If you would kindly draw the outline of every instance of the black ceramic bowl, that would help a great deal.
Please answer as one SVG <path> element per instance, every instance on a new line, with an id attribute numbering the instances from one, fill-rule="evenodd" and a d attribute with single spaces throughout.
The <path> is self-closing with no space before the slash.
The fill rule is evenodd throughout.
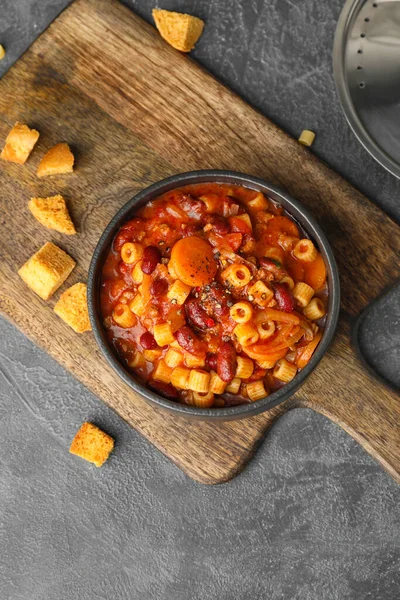
<path id="1" fill-rule="evenodd" d="M 300 387 L 316 366 L 326 351 L 332 339 L 337 323 L 340 300 L 340 287 L 337 266 L 330 246 L 324 234 L 311 216 L 301 204 L 284 192 L 258 178 L 236 172 L 212 170 L 205 170 L 179 174 L 159 182 L 145 189 L 135 196 L 118 211 L 105 230 L 100 239 L 93 255 L 89 270 L 88 285 L 88 304 L 90 318 L 95 338 L 105 358 L 120 377 L 134 390 L 153 404 L 171 411 L 180 416 L 204 420 L 231 420 L 249 417 L 270 409 L 287 399 Z M 326 264 L 328 276 L 329 298 L 326 324 L 322 339 L 309 363 L 291 382 L 265 398 L 254 402 L 226 408 L 201 409 L 173 402 L 162 397 L 142 384 L 125 368 L 109 345 L 102 323 L 99 299 L 99 291 L 101 279 L 102 267 L 115 235 L 121 226 L 134 215 L 138 208 L 165 192 L 185 185 L 205 182 L 214 182 L 239 185 L 262 192 L 285 208 L 315 242 Z"/>

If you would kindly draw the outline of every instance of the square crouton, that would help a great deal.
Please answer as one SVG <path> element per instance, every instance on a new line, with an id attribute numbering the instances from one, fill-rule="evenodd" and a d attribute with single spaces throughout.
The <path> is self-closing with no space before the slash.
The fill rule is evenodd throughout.
<path id="1" fill-rule="evenodd" d="M 40 177 L 57 174 L 61 174 L 73 172 L 74 157 L 67 143 L 59 143 L 50 149 L 43 157 L 39 165 L 37 172 L 38 177 Z"/>
<path id="2" fill-rule="evenodd" d="M 204 22 L 199 18 L 186 14 L 159 9 L 153 9 L 152 13 L 157 28 L 162 38 L 166 41 L 173 47 L 178 50 L 184 52 L 190 52 L 194 47 L 201 35 L 204 27 Z"/>
<path id="3" fill-rule="evenodd" d="M 18 273 L 25 283 L 38 295 L 45 300 L 51 297 L 67 278 L 75 266 L 75 262 L 67 253 L 51 242 L 48 242 L 37 252 L 19 269 Z"/>
<path id="4" fill-rule="evenodd" d="M 61 296 L 54 308 L 56 314 L 78 333 L 83 333 L 91 330 L 91 328 L 87 306 L 87 286 L 83 283 L 77 283 L 65 291 Z"/>
<path id="5" fill-rule="evenodd" d="M 55 195 L 55 196 L 44 198 L 33 198 L 28 202 L 28 207 L 33 215 L 42 225 L 46 227 L 68 235 L 76 234 L 75 228 L 68 211 L 64 198 L 60 195 Z"/>
<path id="6" fill-rule="evenodd" d="M 37 130 L 31 129 L 26 125 L 17 121 L 7 136 L 5 145 L 1 153 L 1 158 L 7 161 L 22 164 L 24 164 L 29 156 L 38 139 L 40 134 Z"/>
<path id="7" fill-rule="evenodd" d="M 114 442 L 113 438 L 91 423 L 85 421 L 73 439 L 69 452 L 94 464 L 98 467 L 102 466 L 107 459 L 114 447 Z"/>

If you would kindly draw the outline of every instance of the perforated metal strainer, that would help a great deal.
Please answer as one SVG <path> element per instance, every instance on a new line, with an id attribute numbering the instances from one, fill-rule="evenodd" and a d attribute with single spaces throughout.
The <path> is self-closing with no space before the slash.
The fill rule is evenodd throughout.
<path id="1" fill-rule="evenodd" d="M 400 178 L 400 0 L 347 0 L 340 16 L 335 36 L 333 65 L 337 90 L 346 117 L 354 133 L 366 149 L 378 162 L 393 174 Z"/>

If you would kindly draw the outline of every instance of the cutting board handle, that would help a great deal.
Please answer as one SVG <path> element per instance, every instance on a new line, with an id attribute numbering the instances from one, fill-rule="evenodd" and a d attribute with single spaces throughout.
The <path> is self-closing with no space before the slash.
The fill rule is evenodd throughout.
<path id="1" fill-rule="evenodd" d="M 357 440 L 396 480 L 400 482 L 400 394 L 388 386 L 372 369 L 367 367 L 359 349 L 358 338 L 360 325 L 365 317 L 364 312 L 353 327 L 349 317 L 343 316 L 339 322 L 339 331 L 326 355 L 312 376 L 296 394 L 296 406 L 307 407 L 319 412 L 338 424 Z"/>

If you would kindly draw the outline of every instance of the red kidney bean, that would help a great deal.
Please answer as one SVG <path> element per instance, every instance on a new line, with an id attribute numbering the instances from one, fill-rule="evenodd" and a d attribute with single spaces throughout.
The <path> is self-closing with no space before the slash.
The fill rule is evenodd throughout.
<path id="1" fill-rule="evenodd" d="M 152 296 L 161 296 L 165 295 L 168 289 L 168 283 L 166 279 L 160 278 L 156 278 L 152 283 L 150 287 L 150 292 Z"/>
<path id="2" fill-rule="evenodd" d="M 154 270 L 161 259 L 161 254 L 158 248 L 154 246 L 147 246 L 144 250 L 141 268 L 144 274 L 151 274 Z"/>
<path id="3" fill-rule="evenodd" d="M 234 378 L 237 366 L 236 350 L 232 342 L 224 342 L 220 347 L 218 354 L 217 363 L 217 371 L 218 375 L 223 381 L 228 383 Z"/>
<path id="4" fill-rule="evenodd" d="M 295 307 L 295 302 L 294 298 L 292 294 L 286 285 L 277 283 L 279 284 L 275 284 L 275 298 L 279 309 L 285 312 L 292 312 Z"/>
<path id="5" fill-rule="evenodd" d="M 281 270 L 281 266 L 280 262 L 274 259 L 269 258 L 265 257 L 261 257 L 259 260 L 261 267 L 262 267 L 272 272 L 280 271 Z"/>
<path id="6" fill-rule="evenodd" d="M 207 313 L 198 300 L 194 298 L 189 300 L 185 304 L 185 312 L 190 324 L 202 330 L 206 330 L 208 328 L 215 327 L 215 322 Z"/>
<path id="7" fill-rule="evenodd" d="M 124 280 L 127 285 L 132 285 L 132 275 L 133 265 L 127 264 L 122 261 L 118 264 L 118 268 Z"/>
<path id="8" fill-rule="evenodd" d="M 192 354 L 204 354 L 206 346 L 204 342 L 198 338 L 191 328 L 187 326 L 184 326 L 177 330 L 175 335 L 179 345 L 188 352 Z"/>
<path id="9" fill-rule="evenodd" d="M 157 347 L 157 344 L 155 339 L 153 335 L 148 331 L 141 335 L 140 340 L 139 340 L 141 345 L 144 349 L 149 350 L 153 349 Z"/>
<path id="10" fill-rule="evenodd" d="M 113 246 L 116 251 L 119 252 L 123 244 L 127 242 L 138 241 L 140 240 L 140 234 L 143 230 L 144 226 L 144 221 L 138 218 L 134 218 L 123 225 L 114 240 Z"/>
<path id="11" fill-rule="evenodd" d="M 167 399 L 174 400 L 178 399 L 178 393 L 176 389 L 170 384 L 162 382 L 155 381 L 151 381 L 147 384 L 161 395 L 167 398 Z"/>
<path id="12" fill-rule="evenodd" d="M 207 353 L 205 362 L 206 366 L 207 367 L 211 370 L 217 371 L 217 355 L 213 353 Z"/>
<path id="13" fill-rule="evenodd" d="M 184 230 L 183 228 L 181 233 L 182 237 L 187 237 L 195 235 L 198 231 L 200 231 L 198 227 L 195 225 L 188 225 Z"/>
<path id="14" fill-rule="evenodd" d="M 214 231 L 219 235 L 225 235 L 229 233 L 231 229 L 230 225 L 227 221 L 220 217 L 215 217 L 212 224 L 213 226 Z"/>

